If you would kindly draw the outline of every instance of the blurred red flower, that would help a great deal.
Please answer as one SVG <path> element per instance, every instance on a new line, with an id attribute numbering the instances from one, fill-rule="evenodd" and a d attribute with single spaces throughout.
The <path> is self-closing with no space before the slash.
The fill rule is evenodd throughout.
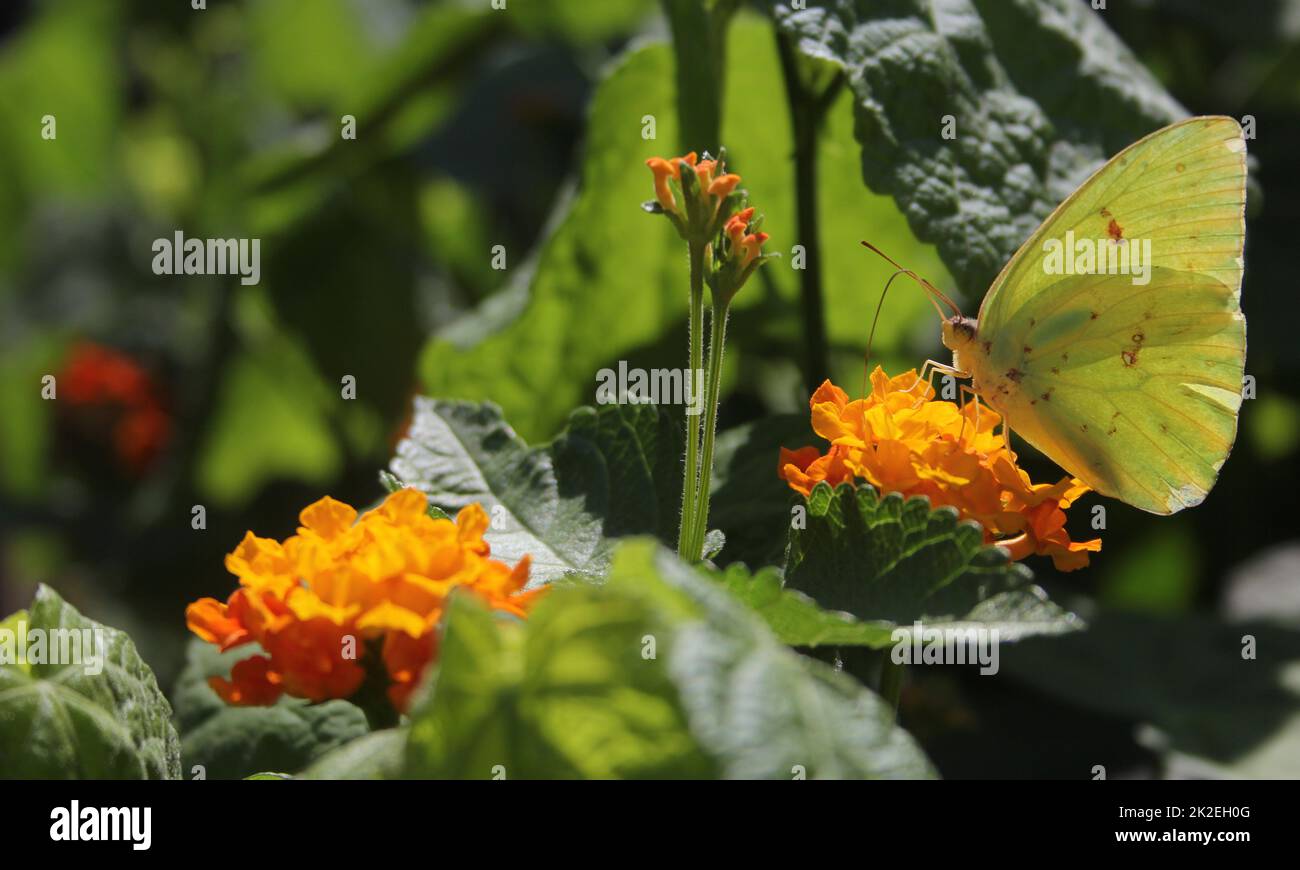
<path id="1" fill-rule="evenodd" d="M 111 447 L 121 463 L 133 474 L 143 474 L 153 464 L 170 437 L 172 421 L 164 406 L 160 387 L 148 372 L 132 357 L 114 349 L 90 341 L 82 341 L 74 345 L 58 378 L 59 397 L 70 405 L 74 412 L 92 409 L 106 411 L 110 420 Z"/>

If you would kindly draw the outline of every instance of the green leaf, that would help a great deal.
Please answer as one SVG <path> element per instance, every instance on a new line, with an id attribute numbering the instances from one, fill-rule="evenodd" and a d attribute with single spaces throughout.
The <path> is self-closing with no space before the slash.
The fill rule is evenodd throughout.
<path id="1" fill-rule="evenodd" d="M 400 42 L 390 46 L 339 31 L 354 28 L 355 8 L 330 0 L 323 21 L 317 11 L 292 2 L 261 3 L 250 19 L 252 64 L 259 92 L 309 106 L 334 105 L 326 114 L 332 139 L 322 136 L 323 147 L 305 147 L 301 137 L 291 136 L 272 150 L 252 155 L 240 172 L 245 183 L 262 195 L 252 202 L 260 233 L 268 235 L 277 227 L 309 217 L 330 192 L 379 167 L 388 158 L 428 136 L 454 107 L 461 81 L 483 55 L 508 32 L 513 16 L 463 4 L 431 4 L 413 16 Z M 339 139 L 336 119 L 340 113 L 355 115 L 361 135 L 355 141 Z M 304 38 L 282 51 L 276 34 L 289 30 L 302 34 L 297 18 L 304 16 L 310 26 Z M 331 66 L 328 76 L 315 75 L 311 68 L 322 63 Z M 342 51 L 337 50 L 340 38 L 348 43 Z"/>
<path id="2" fill-rule="evenodd" d="M 223 380 L 210 424 L 206 427 L 195 473 L 197 486 L 209 502 L 224 507 L 246 501 L 271 479 L 294 479 L 322 486 L 337 474 L 341 461 L 340 449 L 331 431 L 328 388 L 321 383 L 304 351 L 296 343 L 279 337 L 255 351 L 237 353 L 223 373 Z"/>
<path id="3" fill-rule="evenodd" d="M 634 601 L 596 588 L 570 588 L 555 590 L 531 614 L 527 626 L 501 625 L 468 595 L 455 597 L 441 649 L 441 663 L 429 705 L 415 713 L 407 757 L 408 775 L 441 778 L 643 778 L 708 776 L 712 767 L 693 741 L 667 672 L 642 656 L 643 640 L 655 630 L 649 614 Z"/>
<path id="4" fill-rule="evenodd" d="M 187 653 L 187 662 L 173 693 L 186 775 L 197 775 L 193 768 L 202 765 L 204 779 L 239 779 L 255 771 L 298 771 L 329 750 L 370 733 L 365 717 L 360 709 L 342 699 L 316 704 L 283 696 L 276 704 L 265 707 L 241 707 L 226 705 L 206 683 L 209 676 L 227 677 L 234 663 L 252 653 L 247 646 L 220 653 L 215 646 L 193 638 Z"/>
<path id="5" fill-rule="evenodd" d="M 343 0 L 317 0 L 309 5 L 290 0 L 267 0 L 249 7 L 245 24 L 249 31 L 250 67 L 259 91 L 295 107 L 340 109 L 354 106 L 382 53 L 361 19 L 362 11 Z M 290 45 L 278 36 L 286 31 L 296 34 Z"/>
<path id="6" fill-rule="evenodd" d="M 677 685 L 697 740 L 719 763 L 724 778 L 927 778 L 935 775 L 929 761 L 908 735 L 895 725 L 893 711 L 878 697 L 845 674 L 790 650 L 758 617 L 701 572 L 686 565 L 673 554 L 644 540 L 623 546 L 610 573 L 609 586 L 653 605 L 670 633 L 665 663 Z"/>
<path id="7" fill-rule="evenodd" d="M 405 729 L 394 728 L 376 731 L 341 745 L 323 755 L 296 776 L 300 779 L 343 780 L 376 779 L 393 779 L 399 777 L 402 770 L 407 734 Z"/>
<path id="8" fill-rule="evenodd" d="M 909 629 L 919 620 L 929 628 L 945 626 L 997 629 L 1002 640 L 1012 641 L 1035 634 L 1057 634 L 1082 628 L 1081 620 L 1048 600 L 1025 567 L 1010 561 L 1004 549 L 984 545 L 981 528 L 971 521 L 961 522 L 952 508 L 933 509 L 923 496 L 905 500 L 896 492 L 880 498 L 872 487 L 843 485 L 834 490 L 820 482 L 807 500 L 806 528 L 792 528 L 785 584 L 808 595 L 824 608 L 846 611 L 857 619 Z M 888 636 L 882 641 L 862 640 L 878 648 L 889 644 Z"/>
<path id="9" fill-rule="evenodd" d="M 0 91 L 5 97 L 0 109 L 0 154 L 4 159 L 0 177 L 37 201 L 53 195 L 87 198 L 101 194 L 115 178 L 112 160 L 125 90 L 123 69 L 118 52 L 118 40 L 124 38 L 122 9 L 114 4 L 75 2 L 36 10 L 21 31 L 15 32 L 0 63 Z M 56 117 L 58 138 L 48 140 L 30 134 L 45 115 Z"/>
<path id="10" fill-rule="evenodd" d="M 0 354 L 0 486 L 8 497 L 16 501 L 40 498 L 48 486 L 47 453 L 50 449 L 53 418 L 51 403 L 41 398 L 41 391 L 30 389 L 30 384 L 40 384 L 43 376 L 57 372 L 66 353 L 65 341 L 57 334 L 44 333 L 39 337 L 29 337 L 23 340 L 7 340 Z"/>
<path id="11" fill-rule="evenodd" d="M 1089 629 L 1066 637 L 1026 641 L 1002 652 L 1001 669 L 1044 693 L 1080 707 L 1130 719 L 1152 726 L 1138 733 L 1140 741 L 1164 756 L 1169 764 L 1168 776 L 1292 779 L 1300 777 L 1300 635 L 1300 631 L 1262 622 L 1227 623 L 1199 615 L 1164 616 L 1104 611 L 1091 619 Z"/>
<path id="12" fill-rule="evenodd" d="M 1075 0 L 980 0 L 956 4 L 909 0 L 881 4 L 864 0 L 809 0 L 806 10 L 773 3 L 777 25 L 797 39 L 801 52 L 846 69 L 854 96 L 855 132 L 861 147 L 862 174 L 871 189 L 894 197 L 920 239 L 935 242 L 961 290 L 978 299 L 1001 267 L 1048 213 L 1108 156 L 1147 133 L 1186 114 L 1097 16 Z M 946 115 L 955 120 L 955 137 L 943 137 Z"/>
<path id="13" fill-rule="evenodd" d="M 880 648 L 890 645 L 895 625 L 888 622 L 861 622 L 845 612 L 825 610 L 803 593 L 785 587 L 779 571 L 769 568 L 752 575 L 741 565 L 732 565 L 717 576 L 723 586 L 761 616 L 781 641 L 789 645 L 807 647 L 861 645 Z"/>
<path id="14" fill-rule="evenodd" d="M 934 770 L 910 738 L 894 724 L 890 708 L 850 678 L 786 648 L 759 619 L 717 585 L 654 542 L 639 539 L 620 546 L 605 587 L 559 584 L 540 602 L 526 623 L 497 621 L 468 595 L 455 598 L 443 640 L 440 665 L 424 703 L 415 712 L 407 752 L 407 776 L 480 778 L 728 777 L 741 778 L 929 777 Z"/>
<path id="15" fill-rule="evenodd" d="M 0 632 L 11 632 L 16 646 L 12 657 L 6 652 L 5 659 L 7 666 L 15 668 L 24 674 L 30 675 L 32 669 L 23 652 L 23 642 L 21 638 L 25 635 L 26 628 L 30 623 L 30 617 L 26 610 L 19 610 L 0 622 Z M 8 637 L 8 635 L 0 635 L 0 637 Z"/>
<path id="16" fill-rule="evenodd" d="M 651 533 L 666 541 L 675 540 L 680 506 L 682 472 L 679 458 L 684 438 L 678 419 L 652 405 L 612 405 L 574 410 L 565 431 L 548 446 L 529 448 L 510 428 L 495 405 L 418 398 L 408 436 L 399 444 L 390 469 L 399 479 L 426 492 L 434 504 L 452 513 L 473 501 L 482 504 L 493 520 L 487 536 L 495 557 L 513 563 L 528 553 L 532 558 L 531 586 L 572 573 L 601 573 L 607 564 L 614 537 Z"/>
<path id="17" fill-rule="evenodd" d="M 599 3 L 593 3 L 588 0 L 549 0 L 545 3 L 519 3 L 517 7 L 509 7 L 511 23 L 528 36 L 558 38 L 579 45 L 603 42 L 635 30 L 638 25 L 653 15 L 655 8 L 654 0 L 603 0 Z"/>
<path id="18" fill-rule="evenodd" d="M 119 779 L 172 779 L 180 777 L 180 749 L 169 706 L 148 666 L 141 660 L 130 638 L 123 632 L 85 618 L 48 586 L 40 585 L 28 614 L 29 642 L 45 639 L 45 651 L 40 657 L 32 647 L 25 665 L 0 664 L 0 774 L 7 778 L 48 779 L 114 778 Z M 80 664 L 68 660 L 80 650 Z M 76 634 L 55 634 L 73 630 Z"/>

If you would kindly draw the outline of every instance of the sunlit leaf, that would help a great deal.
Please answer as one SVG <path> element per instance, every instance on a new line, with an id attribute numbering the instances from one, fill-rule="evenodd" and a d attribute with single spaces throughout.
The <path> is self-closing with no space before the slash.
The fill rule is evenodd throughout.
<path id="1" fill-rule="evenodd" d="M 180 745 L 171 720 L 171 707 L 158 687 L 153 672 L 140 658 L 129 635 L 84 617 L 49 587 L 41 584 L 26 616 L 28 639 L 38 631 L 46 646 L 39 660 L 33 652 L 23 663 L 0 664 L 0 777 L 23 779 L 174 779 L 180 776 Z M 12 630 L 18 620 L 10 619 L 4 625 Z"/>

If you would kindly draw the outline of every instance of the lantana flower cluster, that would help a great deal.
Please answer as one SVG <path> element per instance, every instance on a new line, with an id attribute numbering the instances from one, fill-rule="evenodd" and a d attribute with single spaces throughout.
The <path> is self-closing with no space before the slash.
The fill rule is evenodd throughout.
<path id="1" fill-rule="evenodd" d="M 208 682 L 223 700 L 234 705 L 269 705 L 284 694 L 316 701 L 353 696 L 367 679 L 386 678 L 387 699 L 397 711 L 404 711 L 426 668 L 436 658 L 439 622 L 453 590 L 475 594 L 491 608 L 522 618 L 545 587 L 524 591 L 530 570 L 527 555 L 512 567 L 490 557 L 490 547 L 482 536 L 489 526 L 486 512 L 476 503 L 462 509 L 455 520 L 430 518 L 425 494 L 410 488 L 392 492 L 380 506 L 359 516 L 355 508 L 327 496 L 301 511 L 298 532 L 283 542 L 248 534 L 224 562 L 241 584 L 225 603 L 206 597 L 187 607 L 187 626 L 201 638 L 225 650 L 254 642 L 265 652 L 242 660 L 233 667 L 230 678 L 214 677 Z"/>
<path id="2" fill-rule="evenodd" d="M 665 214 L 684 240 L 712 247 L 714 267 L 706 279 L 711 288 L 715 305 L 723 309 L 767 256 L 761 249 L 770 236 L 761 230 L 762 216 L 755 217 L 755 207 L 744 207 L 746 195 L 738 186 L 742 179 L 740 175 L 726 171 L 724 158 L 698 158 L 694 151 L 684 156 L 666 159 L 655 157 L 645 161 L 654 176 L 655 199 L 645 204 L 647 209 Z"/>
<path id="3" fill-rule="evenodd" d="M 690 282 L 688 326 L 689 365 L 692 373 L 701 371 L 704 364 L 704 286 L 708 285 L 712 301 L 704 420 L 690 414 L 686 435 L 686 462 L 678 553 L 693 563 L 702 557 L 709 509 L 711 474 L 726 327 L 731 301 L 759 266 L 772 256 L 761 251 L 769 236 L 761 231 L 762 217 L 755 217 L 755 208 L 746 206 L 747 192 L 738 188 L 742 177 L 726 170 L 725 149 L 716 160 L 706 153 L 701 161 L 694 152 L 668 159 L 653 157 L 646 161 L 654 177 L 655 199 L 643 204 L 645 210 L 666 216 L 689 248 Z"/>
<path id="4" fill-rule="evenodd" d="M 654 176 L 655 200 L 662 211 L 678 228 L 684 238 L 689 238 L 691 228 L 697 227 L 703 237 L 710 238 L 720 229 L 719 217 L 725 222 L 731 211 L 724 206 L 741 180 L 739 175 L 723 171 L 717 160 L 709 159 L 699 160 L 695 152 L 691 152 L 683 157 L 666 159 L 655 157 L 646 161 Z"/>
<path id="5" fill-rule="evenodd" d="M 1090 489 L 1076 478 L 1066 477 L 1054 484 L 1033 484 L 996 430 L 1002 419 L 993 409 L 970 402 L 961 408 L 951 402 L 937 400 L 931 384 L 919 381 L 915 369 L 891 378 L 878 366 L 871 374 L 871 392 L 863 399 L 851 401 L 845 391 L 826 380 L 810 398 L 812 429 L 832 446 L 824 453 L 816 447 L 780 451 L 778 473 L 792 488 L 806 496 L 822 480 L 833 487 L 863 479 L 882 492 L 927 496 L 933 506 L 949 506 L 983 526 L 986 541 L 1004 546 L 1015 560 L 1034 554 L 1050 556 L 1058 570 L 1071 571 L 1088 565 L 1089 553 L 1101 550 L 1101 539 L 1073 542 L 1065 529 L 1065 510 Z"/>

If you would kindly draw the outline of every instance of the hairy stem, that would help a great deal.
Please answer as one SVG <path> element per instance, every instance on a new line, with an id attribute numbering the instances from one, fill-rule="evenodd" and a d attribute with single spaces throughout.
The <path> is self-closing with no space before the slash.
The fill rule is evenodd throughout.
<path id="1" fill-rule="evenodd" d="M 705 400 L 705 418 L 703 438 L 703 454 L 699 473 L 698 494 L 696 501 L 695 529 L 691 542 L 690 560 L 697 561 L 702 557 L 704 541 L 707 531 L 715 434 L 719 400 L 726 326 L 729 312 L 726 306 L 720 310 L 714 306 L 710 314 L 711 328 L 707 377 L 708 384 Z"/>
<path id="2" fill-rule="evenodd" d="M 683 499 L 677 551 L 681 557 L 694 561 L 699 558 L 699 551 L 691 556 L 691 540 L 696 520 L 699 472 L 700 418 L 699 414 L 688 414 L 685 421 L 686 437 L 686 465 L 683 486 Z M 692 241 L 689 245 L 690 269 L 690 304 L 688 325 L 689 343 L 689 369 L 687 381 L 694 390 L 696 384 L 695 373 L 701 369 L 703 356 L 703 275 L 707 244 Z M 692 395 L 692 405 L 696 401 Z"/>

